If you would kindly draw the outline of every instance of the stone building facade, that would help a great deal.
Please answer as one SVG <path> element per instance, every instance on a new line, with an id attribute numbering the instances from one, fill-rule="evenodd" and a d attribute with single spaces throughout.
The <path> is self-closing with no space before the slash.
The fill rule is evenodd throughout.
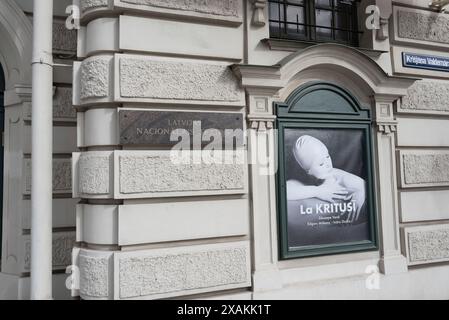
<path id="1" fill-rule="evenodd" d="M 449 68 L 415 68 L 404 63 L 405 54 L 449 59 L 449 15 L 430 9 L 428 0 L 363 0 L 357 3 L 357 44 L 273 37 L 273 3 L 287 5 L 285 1 L 247 0 L 74 0 L 73 4 L 80 9 L 80 29 L 66 29 L 66 8 L 71 1 L 55 1 L 53 51 L 55 60 L 54 83 L 53 239 L 54 297 L 59 298 L 79 297 L 83 299 L 154 299 L 178 297 L 236 299 L 340 299 L 449 298 Z M 345 89 L 372 113 L 374 200 L 376 209 L 378 246 L 375 250 L 281 260 L 279 253 L 279 200 L 276 174 L 260 174 L 277 166 L 276 103 L 286 102 L 297 88 L 312 82 L 330 83 Z M 6 0 L 0 2 L 0 60 L 5 78 L 4 108 L 5 112 L 1 271 L 0 276 L 0 298 L 24 299 L 29 298 L 31 210 L 30 202 L 31 180 L 31 68 L 32 0 Z M 144 111 L 209 113 L 211 117 L 240 116 L 247 136 L 244 143 L 248 158 L 261 154 L 266 156 L 267 162 L 185 165 L 172 163 L 166 147 L 150 143 L 129 143 L 123 140 L 121 116 L 129 111 Z M 365 21 L 370 18 L 365 9 L 371 5 L 379 7 L 379 26 L 369 30 Z M 76 283 L 70 292 L 66 287 L 66 268 L 73 263 Z M 372 280 L 378 284 L 374 289 L 368 285 Z"/>

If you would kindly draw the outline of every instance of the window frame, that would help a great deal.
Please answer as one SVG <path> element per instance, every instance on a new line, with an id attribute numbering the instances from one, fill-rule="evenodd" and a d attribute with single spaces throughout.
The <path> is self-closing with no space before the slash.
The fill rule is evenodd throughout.
<path id="1" fill-rule="evenodd" d="M 280 39 L 302 41 L 306 41 L 320 43 L 327 42 L 338 43 L 358 47 L 359 43 L 359 36 L 362 32 L 358 29 L 358 19 L 357 14 L 359 1 L 355 0 L 349 10 L 338 9 L 333 0 L 330 0 L 331 6 L 321 6 L 317 5 L 315 0 L 304 0 L 303 5 L 293 2 L 295 0 L 268 0 L 268 17 L 270 38 L 275 39 Z M 289 22 L 287 16 L 287 7 L 289 6 L 302 7 L 304 11 L 304 22 Z M 317 10 L 323 10 L 330 11 L 332 17 L 330 22 L 330 26 L 316 25 L 316 14 Z M 337 27 L 338 12 L 342 12 L 348 15 L 348 21 L 347 28 Z M 292 33 L 288 31 L 288 25 L 299 25 L 304 27 L 304 33 Z M 317 29 L 331 29 L 330 37 L 324 37 L 320 38 L 317 34 Z M 271 6 L 277 4 L 278 8 L 278 16 L 275 20 L 271 15 Z M 339 30 L 346 33 L 346 40 L 338 39 L 336 35 Z M 272 24 L 278 24 L 278 26 L 272 26 Z"/>
<path id="2" fill-rule="evenodd" d="M 279 260 L 283 260 L 348 253 L 375 251 L 379 250 L 379 242 L 377 212 L 375 172 L 373 123 L 371 115 L 372 111 L 368 107 L 364 106 L 347 90 L 335 84 L 321 81 L 312 81 L 301 86 L 292 92 L 285 102 L 272 102 L 277 116 L 276 122 L 277 136 L 278 170 L 276 175 L 278 236 Z M 285 129 L 313 129 L 317 130 L 338 129 L 349 129 L 363 132 L 364 138 L 361 147 L 366 168 L 366 188 L 368 223 L 369 234 L 368 239 L 345 242 L 332 242 L 325 244 L 313 244 L 294 247 L 289 247 L 289 236 L 288 205 L 286 193 L 287 172 L 285 146 Z M 331 92 L 340 96 L 345 103 L 337 103 L 334 108 L 326 110 L 316 110 L 314 102 L 310 105 L 300 102 L 302 98 L 316 91 Z"/>

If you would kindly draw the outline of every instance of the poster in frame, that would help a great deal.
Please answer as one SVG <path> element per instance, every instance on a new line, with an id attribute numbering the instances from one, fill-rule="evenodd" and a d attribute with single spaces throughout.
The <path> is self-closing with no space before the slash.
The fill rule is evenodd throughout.
<path id="1" fill-rule="evenodd" d="M 278 119 L 277 123 L 279 152 L 278 193 L 279 214 L 280 258 L 282 259 L 351 252 L 377 249 L 377 234 L 373 177 L 371 123 L 368 112 L 364 114 L 357 102 L 353 100 L 354 117 L 348 114 L 338 114 L 338 110 L 348 110 L 346 106 L 332 106 L 337 111 L 332 118 L 322 117 L 317 113 L 311 115 L 307 109 L 301 110 L 301 104 L 296 101 L 293 116 L 281 117 L 292 110 L 292 105 L 278 105 Z M 349 94 L 344 91 L 334 90 L 332 94 Z M 330 99 L 340 104 L 347 100 Z M 327 86 L 318 86 L 325 91 Z"/>

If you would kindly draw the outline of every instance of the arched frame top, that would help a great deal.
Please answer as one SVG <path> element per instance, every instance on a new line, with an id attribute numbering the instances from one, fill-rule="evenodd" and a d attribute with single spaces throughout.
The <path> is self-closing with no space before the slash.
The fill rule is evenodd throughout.
<path id="1" fill-rule="evenodd" d="M 408 89 L 417 79 L 393 76 L 388 75 L 378 64 L 369 57 L 356 49 L 344 45 L 330 44 L 319 44 L 294 53 L 281 60 L 278 64 L 271 66 L 241 65 L 234 65 L 233 69 L 241 81 L 242 86 L 246 88 L 247 92 L 264 92 L 279 96 L 284 101 L 298 86 L 298 79 L 309 78 L 323 81 L 332 80 L 332 76 L 339 76 L 335 79 L 347 79 L 355 86 L 362 90 L 370 90 L 369 95 L 382 95 L 389 98 L 393 101 L 406 94 Z M 324 76 L 329 76 L 329 79 L 317 79 Z"/>
<path id="2" fill-rule="evenodd" d="M 277 117 L 283 117 L 287 118 L 296 117 L 308 118 L 312 117 L 329 118 L 333 118 L 337 116 L 342 119 L 368 121 L 371 119 L 370 110 L 362 107 L 359 101 L 347 90 L 332 83 L 320 82 L 311 82 L 302 85 L 293 91 L 284 103 L 278 103 L 276 113 Z"/>

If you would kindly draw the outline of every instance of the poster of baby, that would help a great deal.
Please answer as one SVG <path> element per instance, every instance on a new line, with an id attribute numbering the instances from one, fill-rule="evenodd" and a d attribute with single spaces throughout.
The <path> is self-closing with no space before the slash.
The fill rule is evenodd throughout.
<path id="1" fill-rule="evenodd" d="M 365 241 L 370 239 L 369 218 L 367 207 L 367 168 L 364 155 L 364 141 L 363 130 L 340 128 L 287 128 L 284 133 L 284 143 L 287 213 L 288 247 L 292 249 L 307 246 L 327 245 Z"/>

